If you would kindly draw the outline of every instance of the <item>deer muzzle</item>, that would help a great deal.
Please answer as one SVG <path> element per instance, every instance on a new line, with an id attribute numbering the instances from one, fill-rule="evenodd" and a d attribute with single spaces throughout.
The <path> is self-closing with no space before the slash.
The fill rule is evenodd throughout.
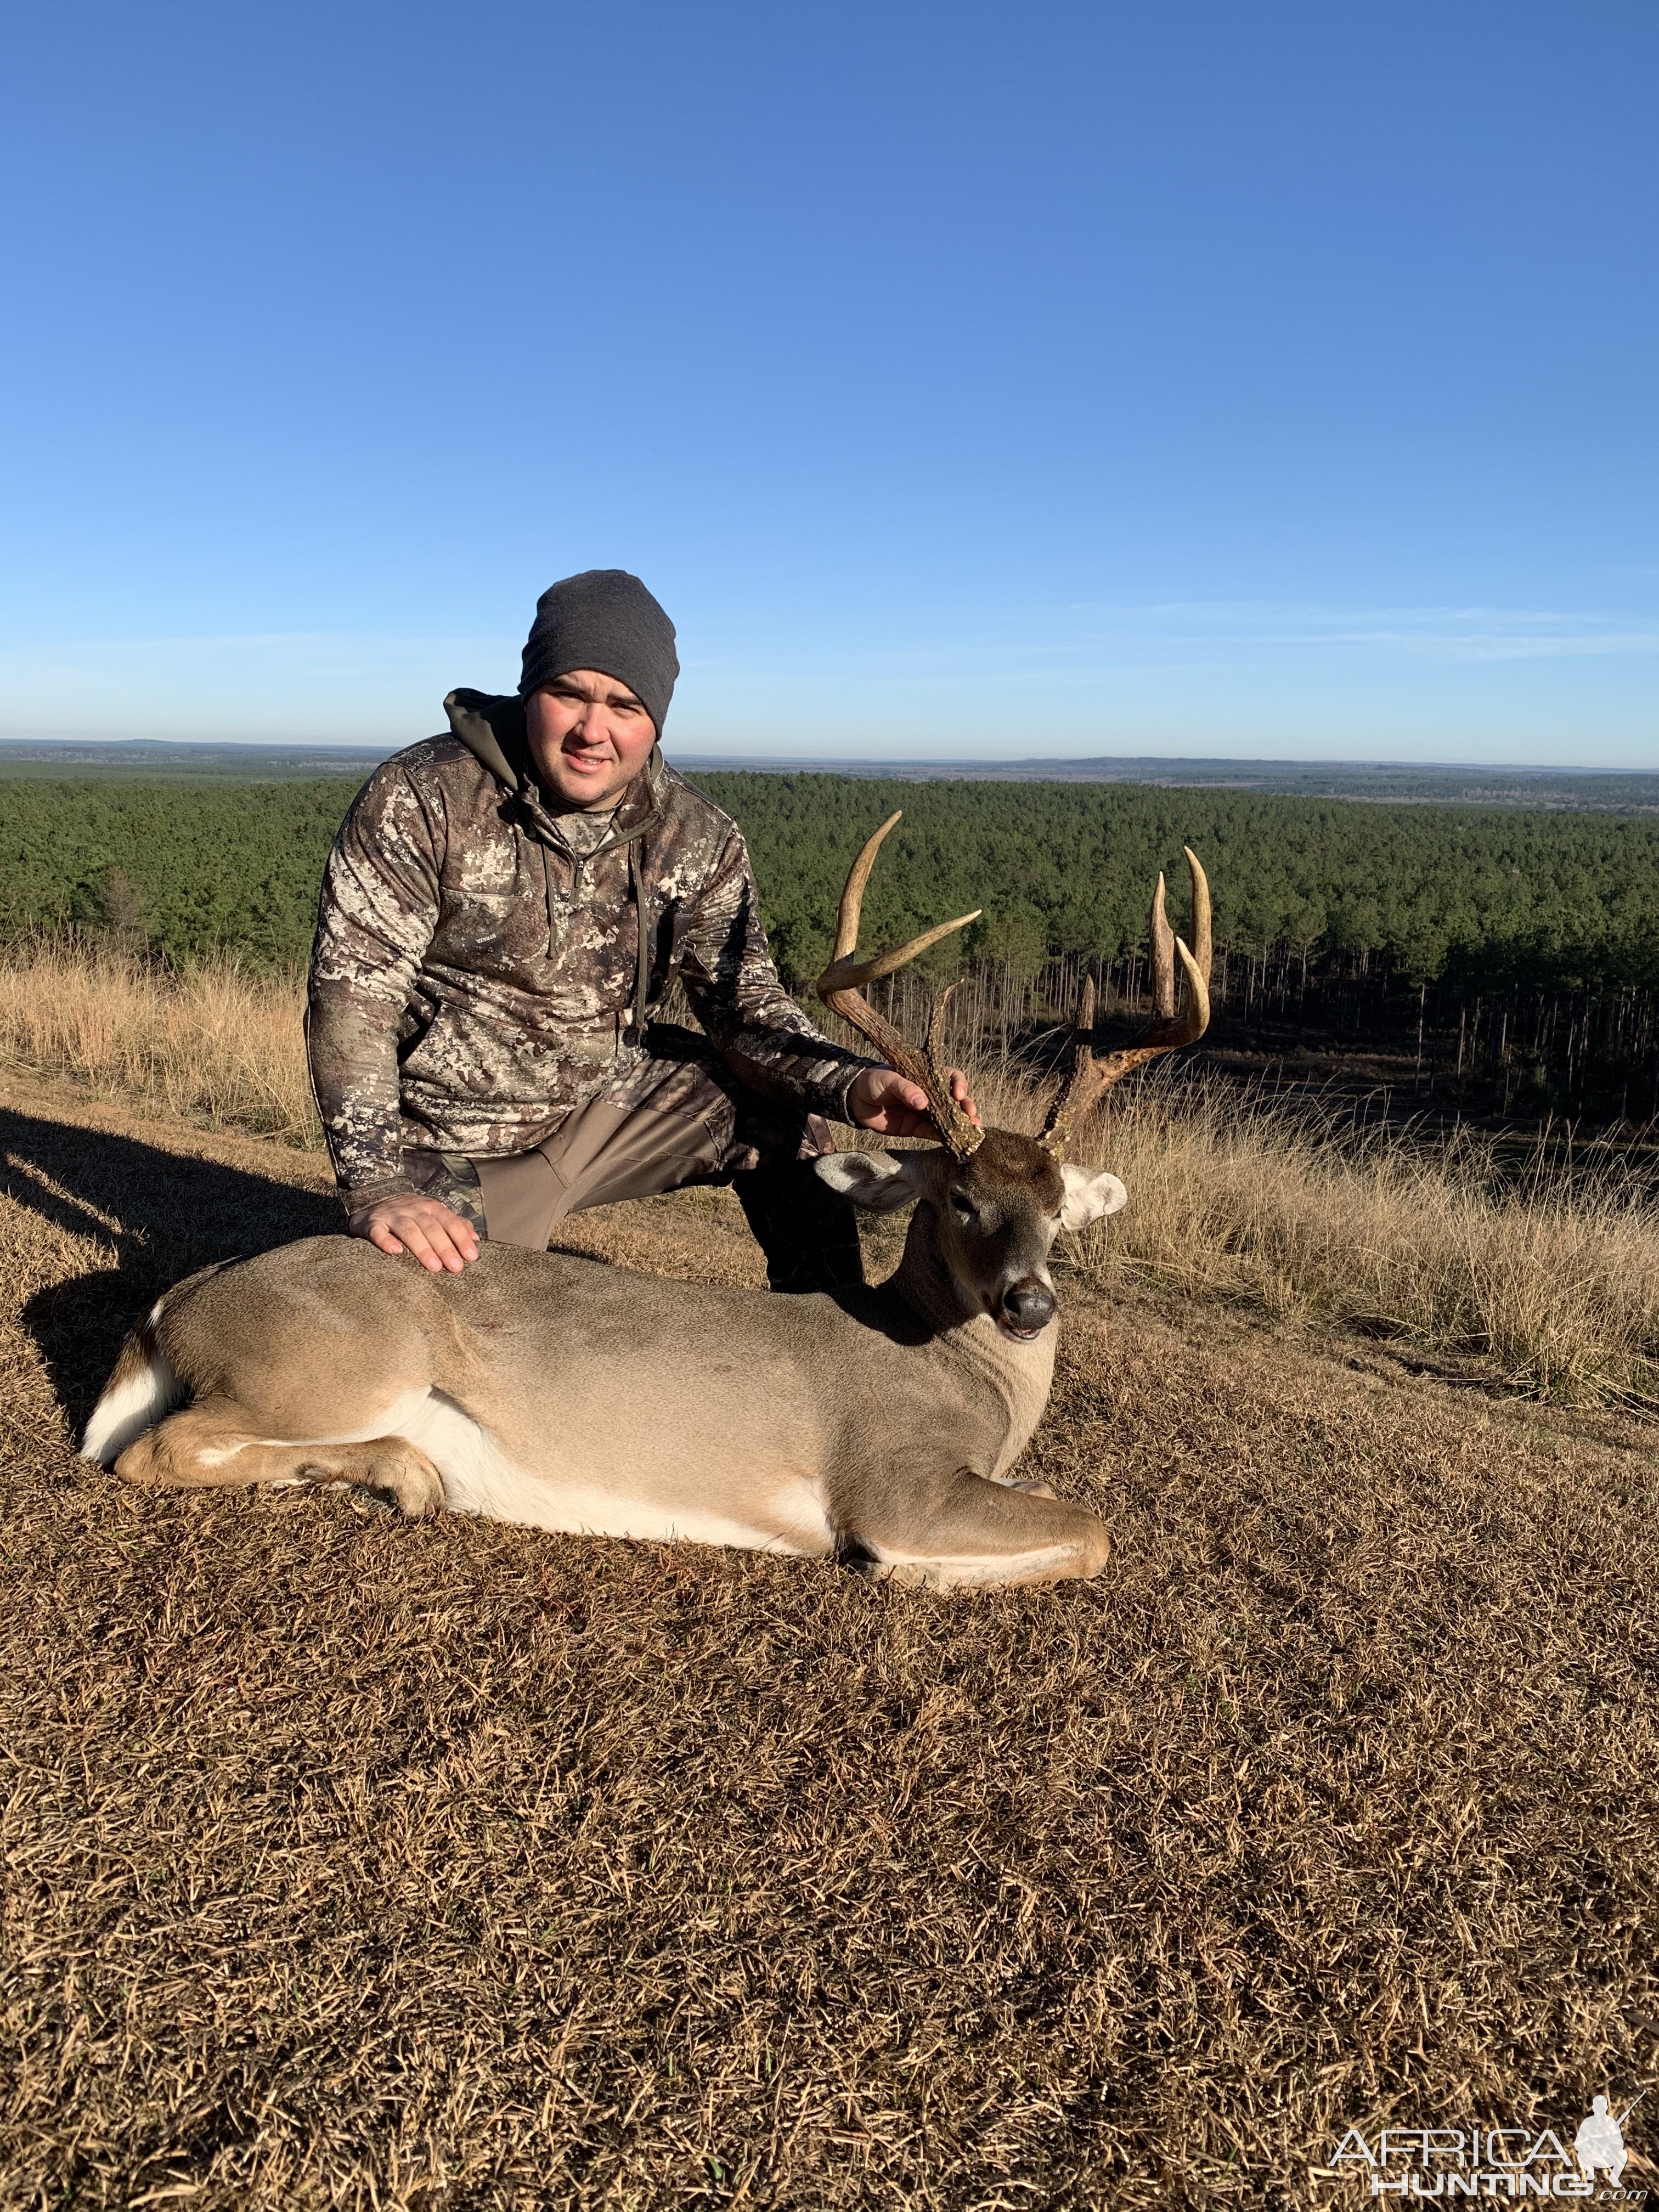
<path id="1" fill-rule="evenodd" d="M 1005 1332 L 1024 1341 L 1037 1336 L 1054 1317 L 1058 1304 L 1051 1287 L 1034 1276 L 1025 1276 L 1008 1285 L 1002 1293 L 995 1310 L 995 1317 Z"/>

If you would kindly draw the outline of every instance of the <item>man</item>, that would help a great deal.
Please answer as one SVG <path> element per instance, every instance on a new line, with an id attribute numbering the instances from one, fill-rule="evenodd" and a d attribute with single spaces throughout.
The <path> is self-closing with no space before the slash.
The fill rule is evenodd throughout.
<path id="1" fill-rule="evenodd" d="M 350 1229 L 390 1255 L 410 1252 L 431 1271 L 458 1270 L 477 1257 L 481 1237 L 542 1249 L 565 1213 L 696 1182 L 730 1182 L 764 1251 L 774 1290 L 836 1289 L 863 1280 L 853 1211 L 811 1171 L 836 1118 L 891 1136 L 933 1133 L 921 1087 L 823 1037 L 783 990 L 767 950 L 747 849 L 733 823 L 667 767 L 658 744 L 678 669 L 673 625 L 641 580 L 623 571 L 601 569 L 562 580 L 539 599 L 516 697 L 456 690 L 445 702 L 451 732 L 394 755 L 369 781 L 343 823 L 325 870 L 311 969 L 307 1035 L 313 1087 Z M 650 1018 L 678 976 L 704 1034 Z"/>

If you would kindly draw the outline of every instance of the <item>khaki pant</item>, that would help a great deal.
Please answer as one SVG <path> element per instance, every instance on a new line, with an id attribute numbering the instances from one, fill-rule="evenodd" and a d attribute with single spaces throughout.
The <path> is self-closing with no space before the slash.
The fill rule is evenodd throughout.
<path id="1" fill-rule="evenodd" d="M 648 1059 L 568 1116 L 555 1133 L 528 1152 L 495 1158 L 409 1151 L 404 1166 L 416 1187 L 441 1200 L 491 1241 L 544 1250 L 558 1222 L 569 1213 L 698 1183 L 722 1182 L 836 1150 L 824 1122 L 764 1099 L 739 1082 L 702 1036 L 671 1025 L 656 1024 L 647 1036 Z"/>

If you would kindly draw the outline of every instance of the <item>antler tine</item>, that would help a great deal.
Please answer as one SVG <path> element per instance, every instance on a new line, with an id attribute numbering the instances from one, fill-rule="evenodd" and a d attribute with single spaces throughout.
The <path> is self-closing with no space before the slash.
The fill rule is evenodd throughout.
<path id="1" fill-rule="evenodd" d="M 1096 1024 L 1096 987 L 1092 973 L 1085 977 L 1073 1031 L 1073 1048 L 1072 1069 L 1051 1101 L 1038 1140 L 1062 1158 L 1069 1141 L 1072 1125 L 1091 1080 L 1094 1063 L 1089 1040 Z"/>
<path id="2" fill-rule="evenodd" d="M 1212 962 L 1211 906 L 1206 877 L 1191 848 L 1184 848 L 1192 887 L 1192 927 L 1196 953 L 1170 931 L 1164 910 L 1164 882 L 1161 873 L 1151 909 L 1154 1019 L 1133 1047 L 1096 1059 L 1088 1042 L 1094 1023 L 1093 978 L 1087 981 L 1074 1030 L 1075 1048 L 1072 1073 L 1052 1103 L 1040 1139 L 1054 1153 L 1063 1155 L 1074 1124 L 1105 1089 L 1161 1054 L 1196 1041 L 1207 1029 L 1210 1013 L 1208 987 Z M 1178 1018 L 1176 1012 L 1174 967 L 1178 957 L 1187 986 L 1185 1011 Z"/>
<path id="3" fill-rule="evenodd" d="M 851 867 L 839 907 L 834 956 L 815 986 L 823 1002 L 866 1037 L 896 1071 L 927 1091 L 931 1114 L 947 1147 L 960 1159 L 971 1156 L 983 1135 L 955 1101 L 939 1063 L 945 1008 L 952 986 L 941 993 L 934 1006 L 927 1050 L 916 1049 L 861 996 L 860 986 L 896 971 L 948 935 L 978 918 L 980 909 L 927 930 L 901 946 L 860 963 L 854 958 L 864 894 L 878 850 L 902 813 L 896 810 L 867 841 Z"/>
<path id="4" fill-rule="evenodd" d="M 1192 892 L 1192 932 L 1193 957 L 1207 987 L 1212 961 L 1211 902 L 1206 873 L 1191 848 L 1182 848 L 1188 866 Z"/>
<path id="5" fill-rule="evenodd" d="M 928 1058 L 937 1066 L 942 1066 L 945 1060 L 945 1032 L 950 1001 L 961 985 L 959 979 L 945 986 L 935 996 L 932 1009 L 926 1050 Z"/>
<path id="6" fill-rule="evenodd" d="M 1157 1018 L 1164 1021 L 1173 1020 L 1175 1012 L 1176 960 L 1174 934 L 1168 921 L 1165 907 L 1165 878 L 1160 871 L 1152 903 L 1149 924 L 1150 962 L 1153 1005 Z"/>
<path id="7" fill-rule="evenodd" d="M 853 863 L 838 906 L 836 934 L 831 964 L 845 960 L 855 950 L 861 915 L 862 899 L 876 855 L 887 836 L 902 818 L 902 810 L 896 810 L 866 842 Z"/>
<path id="8" fill-rule="evenodd" d="M 820 996 L 827 986 L 840 990 L 854 988 L 896 971 L 946 936 L 979 918 L 980 909 L 933 927 L 900 946 L 860 963 L 853 962 L 861 918 L 862 900 L 877 853 L 892 828 L 902 819 L 902 809 L 890 816 L 866 842 L 852 866 L 838 909 L 836 939 L 831 965 L 818 980 Z"/>

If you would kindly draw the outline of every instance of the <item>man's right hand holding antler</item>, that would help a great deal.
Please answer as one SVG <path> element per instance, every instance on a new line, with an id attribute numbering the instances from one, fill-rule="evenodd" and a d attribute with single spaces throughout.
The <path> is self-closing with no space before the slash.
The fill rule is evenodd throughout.
<path id="1" fill-rule="evenodd" d="M 848 1112 L 855 1125 L 886 1137 L 938 1139 L 939 1134 L 925 1089 L 890 1068 L 869 1067 L 855 1079 L 848 1094 Z M 946 1069 L 951 1097 L 975 1126 L 981 1126 L 979 1111 L 970 1095 L 967 1077 L 958 1069 Z"/>

